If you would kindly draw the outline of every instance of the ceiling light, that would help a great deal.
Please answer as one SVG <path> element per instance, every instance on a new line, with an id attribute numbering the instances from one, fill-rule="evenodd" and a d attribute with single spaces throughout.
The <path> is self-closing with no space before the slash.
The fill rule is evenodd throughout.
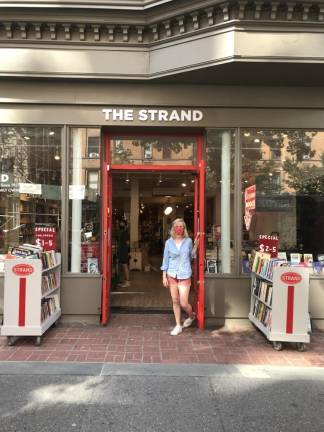
<path id="1" fill-rule="evenodd" d="M 254 140 L 255 143 L 260 143 L 260 139 L 256 138 Z"/>
<path id="2" fill-rule="evenodd" d="M 186 187 L 188 185 L 184 182 L 182 182 L 181 185 L 182 187 Z"/>
<path id="3" fill-rule="evenodd" d="M 126 174 L 125 183 L 129 183 L 130 181 L 130 177 L 129 179 L 128 173 Z"/>
<path id="4" fill-rule="evenodd" d="M 54 159 L 56 160 L 60 160 L 60 155 L 59 154 L 55 154 Z"/>
<path id="5" fill-rule="evenodd" d="M 50 131 L 49 134 L 51 136 L 55 135 L 55 132 L 54 131 Z"/>
<path id="6" fill-rule="evenodd" d="M 251 136 L 250 135 L 250 132 L 244 132 L 244 136 L 247 137 Z"/>
<path id="7" fill-rule="evenodd" d="M 173 207 L 171 206 L 167 206 L 164 210 L 164 214 L 167 216 L 171 214 L 173 210 Z"/>

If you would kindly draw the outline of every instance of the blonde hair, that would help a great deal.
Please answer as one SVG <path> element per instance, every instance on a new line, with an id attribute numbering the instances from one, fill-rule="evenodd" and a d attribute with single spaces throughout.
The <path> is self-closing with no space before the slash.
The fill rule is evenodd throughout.
<path id="1" fill-rule="evenodd" d="M 176 237 L 174 226 L 178 223 L 182 223 L 184 228 L 184 232 L 183 237 L 189 237 L 189 236 L 186 225 L 185 220 L 181 218 L 176 218 L 172 223 L 170 231 L 170 234 L 173 239 Z"/>

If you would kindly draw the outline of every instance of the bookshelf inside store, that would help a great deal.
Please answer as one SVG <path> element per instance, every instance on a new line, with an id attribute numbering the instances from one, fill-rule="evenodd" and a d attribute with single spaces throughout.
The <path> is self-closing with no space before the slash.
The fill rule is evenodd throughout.
<path id="1" fill-rule="evenodd" d="M 305 347 L 303 343 L 308 343 L 310 339 L 308 331 L 309 330 L 308 319 L 308 299 L 309 271 L 305 268 L 292 268 L 287 260 L 282 258 L 271 258 L 270 254 L 257 252 L 254 259 L 252 269 L 250 310 L 249 315 L 250 320 L 273 344 L 274 349 L 281 350 L 283 342 L 296 342 L 298 350 L 303 351 Z M 282 283 L 282 275 L 290 275 L 297 280 L 302 283 L 300 288 L 294 291 L 293 299 L 294 303 L 289 304 L 288 283 Z M 289 318 L 291 321 L 291 330 L 288 324 Z M 291 283 L 289 288 L 294 288 Z"/>
<path id="2" fill-rule="evenodd" d="M 4 317 L 3 324 L 1 328 L 1 335 L 7 336 L 8 344 L 12 345 L 18 336 L 36 336 L 36 345 L 41 344 L 41 337 L 47 329 L 53 325 L 61 316 L 60 298 L 61 276 L 61 254 L 54 251 L 43 251 L 40 247 L 29 244 L 25 244 L 12 248 L 10 258 L 5 261 Z"/>

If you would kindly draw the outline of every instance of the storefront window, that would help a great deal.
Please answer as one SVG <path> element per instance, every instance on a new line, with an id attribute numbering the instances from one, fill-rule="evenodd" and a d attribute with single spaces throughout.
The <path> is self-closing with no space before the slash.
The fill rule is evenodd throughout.
<path id="1" fill-rule="evenodd" d="M 278 249 L 281 257 L 285 257 L 293 263 L 303 263 L 311 268 L 314 273 L 323 274 L 324 248 L 324 132 L 314 131 L 288 130 L 266 130 L 248 129 L 242 131 L 242 177 L 243 215 L 242 219 L 243 231 L 243 272 L 248 272 L 247 261 L 252 250 L 258 248 L 259 236 L 264 235 L 278 237 L 279 242 Z"/>
<path id="2" fill-rule="evenodd" d="M 112 164 L 140 164 L 179 165 L 191 165 L 195 163 L 196 141 L 194 137 L 165 137 L 161 136 L 155 137 L 150 136 L 144 137 L 136 137 L 136 139 L 130 136 L 117 137 L 115 136 L 111 141 Z"/>
<path id="3" fill-rule="evenodd" d="M 206 162 L 206 261 L 206 273 L 229 273 L 233 272 L 234 258 L 234 234 L 233 225 L 234 217 L 233 212 L 234 204 L 234 131 L 210 129 L 207 133 Z"/>
<path id="4" fill-rule="evenodd" d="M 19 126 L 15 127 L 0 127 L 0 253 L 2 258 L 11 248 L 24 243 L 40 244 L 47 249 L 61 250 L 60 238 L 61 220 L 61 129 L 56 127 L 32 127 Z"/>
<path id="5" fill-rule="evenodd" d="M 75 273 L 88 273 L 97 274 L 100 270 L 100 129 L 82 128 L 73 128 L 71 134 L 69 156 L 69 271 Z"/>

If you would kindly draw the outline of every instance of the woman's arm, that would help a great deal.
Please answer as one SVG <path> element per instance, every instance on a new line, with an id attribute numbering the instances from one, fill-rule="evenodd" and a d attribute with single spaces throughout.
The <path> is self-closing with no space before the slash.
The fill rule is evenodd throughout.
<path id="1" fill-rule="evenodd" d="M 163 256 L 163 260 L 161 268 L 162 272 L 163 270 L 162 281 L 164 286 L 168 288 L 167 272 L 169 264 L 169 260 L 168 243 L 169 245 L 168 239 L 165 244 L 164 252 Z"/>
<path id="2" fill-rule="evenodd" d="M 197 233 L 191 252 L 191 256 L 192 258 L 196 258 L 197 248 L 198 250 L 199 244 L 199 239 L 200 233 Z M 192 247 L 192 242 L 191 245 Z"/>

